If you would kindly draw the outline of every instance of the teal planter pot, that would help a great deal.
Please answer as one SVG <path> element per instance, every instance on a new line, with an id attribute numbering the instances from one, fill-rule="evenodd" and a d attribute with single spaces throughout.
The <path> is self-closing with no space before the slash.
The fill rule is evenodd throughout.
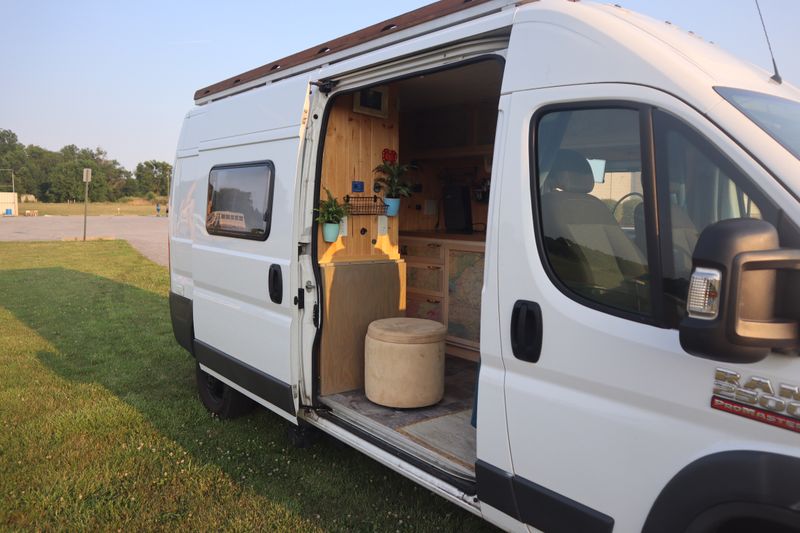
<path id="1" fill-rule="evenodd" d="M 397 216 L 400 206 L 400 198 L 384 198 L 384 202 L 386 203 L 387 207 L 386 215 L 392 217 Z"/>
<path id="2" fill-rule="evenodd" d="M 338 223 L 323 223 L 323 237 L 325 242 L 330 243 L 336 242 L 338 238 L 340 230 L 340 227 Z"/>

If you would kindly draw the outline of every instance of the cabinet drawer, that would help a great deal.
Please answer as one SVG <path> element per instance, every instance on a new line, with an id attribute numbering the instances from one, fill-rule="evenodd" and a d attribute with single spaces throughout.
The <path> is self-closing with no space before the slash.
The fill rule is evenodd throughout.
<path id="1" fill-rule="evenodd" d="M 441 265 L 418 263 L 407 263 L 407 290 L 427 293 L 442 296 L 444 289 L 444 269 Z"/>
<path id="2" fill-rule="evenodd" d="M 421 260 L 425 262 L 442 264 L 444 260 L 444 246 L 440 243 L 428 241 L 412 241 L 404 240 L 401 244 L 401 253 L 407 261 Z"/>
<path id="3" fill-rule="evenodd" d="M 444 323 L 443 303 L 443 299 L 439 297 L 428 296 L 410 293 L 408 293 L 407 300 L 406 317 L 428 319 Z"/>

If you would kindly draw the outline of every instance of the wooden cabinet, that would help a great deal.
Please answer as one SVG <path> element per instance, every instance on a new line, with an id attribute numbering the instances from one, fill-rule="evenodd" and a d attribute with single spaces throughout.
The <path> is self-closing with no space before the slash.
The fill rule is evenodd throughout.
<path id="1" fill-rule="evenodd" d="M 407 264 L 407 316 L 440 321 L 448 326 L 448 344 L 471 350 L 478 350 L 480 339 L 480 309 L 484 262 L 485 243 L 435 237 L 416 237 L 400 236 L 400 251 Z"/>
<path id="2" fill-rule="evenodd" d="M 433 320 L 444 323 L 444 301 L 443 297 L 423 295 L 411 292 L 407 294 L 406 311 L 406 316 Z"/>
<path id="3" fill-rule="evenodd" d="M 443 296 L 445 283 L 444 266 L 440 265 L 412 262 L 408 262 L 407 286 L 409 290 L 419 293 L 437 296 Z"/>

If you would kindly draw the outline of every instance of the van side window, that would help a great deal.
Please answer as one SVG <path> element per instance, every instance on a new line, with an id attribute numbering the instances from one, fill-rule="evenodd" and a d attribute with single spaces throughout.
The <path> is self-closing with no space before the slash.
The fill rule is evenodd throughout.
<path id="1" fill-rule="evenodd" d="M 659 110 L 653 110 L 656 174 L 661 219 L 664 289 L 668 307 L 667 315 L 672 317 L 674 327 L 685 312 L 685 304 L 691 273 L 693 252 L 700 233 L 709 225 L 722 220 L 734 218 L 764 218 L 776 224 L 774 209 L 747 177 L 707 140 L 678 119 Z M 637 234 L 641 230 L 637 223 Z"/>
<path id="2" fill-rule="evenodd" d="M 256 240 L 266 240 L 270 232 L 274 168 L 271 161 L 244 164 L 217 166 L 211 169 L 209 176 L 206 227 L 209 234 Z"/>
<path id="3" fill-rule="evenodd" d="M 554 276 L 570 293 L 609 308 L 646 316 L 651 314 L 651 302 L 647 239 L 637 239 L 635 219 L 638 214 L 644 220 L 642 177 L 642 156 L 639 109 L 622 108 L 554 110 L 541 116 L 536 129 L 536 155 L 538 196 L 543 250 Z"/>

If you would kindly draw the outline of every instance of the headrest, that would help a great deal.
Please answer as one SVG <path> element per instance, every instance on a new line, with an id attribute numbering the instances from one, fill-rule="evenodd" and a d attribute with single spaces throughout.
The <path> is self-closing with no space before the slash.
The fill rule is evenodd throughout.
<path id="1" fill-rule="evenodd" d="M 591 192 L 594 186 L 594 179 L 591 167 L 586 159 L 576 151 L 563 149 L 558 152 L 548 175 L 548 180 L 550 180 L 554 189 L 559 189 L 567 192 L 580 193 L 587 193 Z"/>

